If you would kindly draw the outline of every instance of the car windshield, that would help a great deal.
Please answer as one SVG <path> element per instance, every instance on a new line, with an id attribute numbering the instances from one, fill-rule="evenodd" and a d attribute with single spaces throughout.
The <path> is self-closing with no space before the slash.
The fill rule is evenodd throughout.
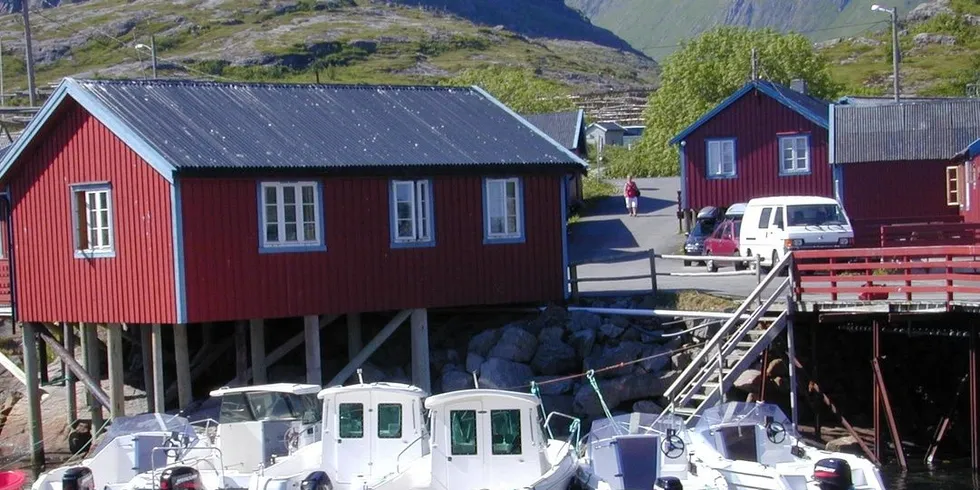
<path id="1" fill-rule="evenodd" d="M 733 221 L 733 226 L 732 226 L 734 233 L 733 232 L 733 237 L 734 239 L 738 239 L 740 235 L 741 219 L 738 219 Z"/>
<path id="2" fill-rule="evenodd" d="M 697 237 L 703 237 L 710 236 L 713 232 L 715 228 L 716 224 L 716 220 L 712 219 L 705 220 L 697 220 L 690 234 Z"/>
<path id="3" fill-rule="evenodd" d="M 320 409 L 314 394 L 299 395 L 290 393 L 272 392 L 248 392 L 242 393 L 227 394 L 223 396 L 219 418 L 219 423 L 271 420 L 287 420 L 298 419 L 306 423 L 313 423 L 319 421 L 321 416 Z"/>
<path id="4" fill-rule="evenodd" d="M 836 225 L 847 225 L 848 222 L 840 206 L 836 204 L 810 204 L 806 205 L 793 205 L 787 206 L 787 226 L 813 226 Z"/>

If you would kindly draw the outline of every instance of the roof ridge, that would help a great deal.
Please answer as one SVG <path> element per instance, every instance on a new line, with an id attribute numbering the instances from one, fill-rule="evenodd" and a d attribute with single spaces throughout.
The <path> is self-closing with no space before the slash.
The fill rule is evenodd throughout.
<path id="1" fill-rule="evenodd" d="M 463 90 L 472 90 L 472 86 L 462 85 L 386 84 L 354 84 L 304 83 L 261 82 L 239 81 L 231 81 L 227 82 L 184 79 L 155 79 L 151 80 L 129 79 L 94 79 L 65 77 L 81 84 L 107 85 L 154 86 L 222 87 L 239 86 L 256 88 L 321 89 L 339 89 L 350 90 L 354 89 L 367 90 L 385 89 L 394 90 L 436 90 L 440 91 Z"/>

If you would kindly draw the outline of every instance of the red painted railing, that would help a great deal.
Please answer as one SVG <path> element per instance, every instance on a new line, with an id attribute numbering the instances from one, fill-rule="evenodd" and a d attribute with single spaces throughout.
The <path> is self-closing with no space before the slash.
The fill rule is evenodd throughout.
<path id="1" fill-rule="evenodd" d="M 873 301 L 886 299 L 912 301 L 980 301 L 980 245 L 874 248 L 861 248 L 801 251 L 793 252 L 794 290 L 797 300 L 818 302 L 827 298 L 831 301 Z"/>
<path id="2" fill-rule="evenodd" d="M 962 223 L 964 219 L 960 215 L 951 215 L 949 216 L 926 216 L 879 218 L 871 219 L 856 219 L 852 220 L 852 226 L 855 236 L 856 246 L 861 247 L 876 247 L 880 246 L 880 231 L 882 226 L 906 224 L 939 224 Z"/>
<path id="3" fill-rule="evenodd" d="M 880 247 L 926 246 L 973 245 L 980 243 L 980 223 L 948 223 L 944 224 L 899 224 L 880 226 Z"/>

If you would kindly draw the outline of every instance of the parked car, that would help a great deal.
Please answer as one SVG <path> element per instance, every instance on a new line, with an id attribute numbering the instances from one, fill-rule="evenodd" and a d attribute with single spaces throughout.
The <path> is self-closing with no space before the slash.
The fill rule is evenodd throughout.
<path id="1" fill-rule="evenodd" d="M 747 203 L 735 203 L 728 207 L 725 213 L 724 219 L 736 219 L 741 220 L 744 215 L 745 210 Z"/>
<path id="2" fill-rule="evenodd" d="M 741 214 L 733 218 L 727 218 L 716 227 L 713 234 L 705 240 L 704 248 L 706 256 L 731 256 L 736 257 L 740 256 L 739 249 L 739 238 L 742 219 Z M 714 261 L 710 259 L 706 261 L 706 265 L 708 272 L 716 272 L 720 265 Z M 734 265 L 735 270 L 742 270 L 746 268 L 745 263 L 735 262 Z"/>
<path id="3" fill-rule="evenodd" d="M 722 210 L 713 206 L 708 206 L 701 209 L 691 230 L 688 234 L 684 247 L 684 255 L 695 256 L 704 255 L 704 241 L 713 233 L 716 226 L 722 215 Z M 690 266 L 694 261 L 683 260 L 683 266 Z M 700 265 L 705 265 L 700 260 Z"/>
<path id="4" fill-rule="evenodd" d="M 762 266 L 772 267 L 791 250 L 822 248 L 836 248 L 852 246 L 854 237 L 853 230 L 844 209 L 833 199 L 811 196 L 784 196 L 753 199 L 748 202 L 742 222 L 739 240 L 739 250 L 745 257 L 762 256 Z"/>

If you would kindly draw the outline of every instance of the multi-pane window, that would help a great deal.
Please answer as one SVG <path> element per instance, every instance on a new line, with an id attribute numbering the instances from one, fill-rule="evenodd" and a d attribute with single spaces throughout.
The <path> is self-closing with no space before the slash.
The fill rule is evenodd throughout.
<path id="1" fill-rule="evenodd" d="M 342 403 L 338 405 L 339 417 L 339 434 L 340 438 L 362 438 L 364 435 L 364 406 L 360 403 Z"/>
<path id="2" fill-rule="evenodd" d="M 522 196 L 520 180 L 516 178 L 508 178 L 504 179 L 487 179 L 485 184 L 486 228 L 486 238 L 490 240 L 505 239 L 520 239 L 523 235 Z"/>
<path id="3" fill-rule="evenodd" d="M 393 241 L 397 244 L 416 244 L 427 243 L 433 241 L 432 224 L 432 209 L 431 184 L 429 180 L 394 180 L 392 184 L 392 191 Z"/>
<path id="4" fill-rule="evenodd" d="M 112 195 L 110 186 L 106 184 L 97 184 L 93 185 L 80 185 L 72 188 L 75 219 L 75 245 L 76 255 L 85 256 L 111 255 L 114 251 L 114 236 L 112 212 Z"/>
<path id="5" fill-rule="evenodd" d="M 262 230 L 262 246 L 267 247 L 302 247 L 322 245 L 322 211 L 320 207 L 319 186 L 314 182 L 267 182 L 261 184 Z"/>
<path id="6" fill-rule="evenodd" d="M 708 177 L 720 178 L 725 177 L 732 177 L 736 175 L 735 151 L 735 139 L 720 139 L 707 141 L 707 165 Z"/>
<path id="7" fill-rule="evenodd" d="M 779 138 L 780 154 L 780 174 L 787 174 L 810 173 L 810 167 L 809 136 L 805 135 L 799 135 L 795 136 L 787 136 Z"/>
<path id="8" fill-rule="evenodd" d="M 965 203 L 960 188 L 965 187 L 962 183 L 963 167 L 957 166 L 950 166 L 946 168 L 946 194 L 947 205 L 959 205 Z"/>

